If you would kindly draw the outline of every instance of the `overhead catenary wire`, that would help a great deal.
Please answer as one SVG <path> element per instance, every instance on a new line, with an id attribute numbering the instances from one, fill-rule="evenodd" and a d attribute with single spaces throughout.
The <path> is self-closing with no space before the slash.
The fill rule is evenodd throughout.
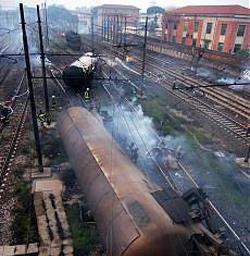
<path id="1" fill-rule="evenodd" d="M 208 203 L 214 211 L 222 221 L 227 227 L 233 235 L 240 243 L 243 248 L 246 252 L 250 254 L 250 250 L 249 249 L 246 245 L 240 238 L 233 228 L 231 226 L 225 219 L 219 211 L 212 202 L 208 199 L 206 199 Z M 193 178 L 188 172 L 184 166 L 177 160 L 177 162 L 178 164 L 196 188 L 200 188 L 199 186 Z M 124 101 L 127 99 L 123 98 Z M 136 124 L 135 127 L 136 129 Z"/>
<path id="2" fill-rule="evenodd" d="M 135 145 L 136 145 L 138 149 L 139 147 L 139 146 L 136 141 L 134 136 L 131 131 L 127 120 L 124 115 L 123 111 L 122 111 L 120 106 L 118 105 L 117 104 L 117 109 L 120 114 L 120 118 L 121 116 L 124 122 L 129 135 L 131 139 L 131 142 L 135 143 Z M 115 102 L 115 101 L 112 95 L 105 85 L 106 84 L 102 84 L 102 86 L 112 101 L 113 102 Z M 144 173 L 146 177 L 149 180 L 148 174 L 144 171 Z M 153 189 L 150 183 L 151 189 Z M 113 104 L 115 103 L 111 103 Z M 140 161 L 140 158 L 139 159 Z"/>
<path id="3" fill-rule="evenodd" d="M 139 133 L 138 129 L 136 125 L 131 118 L 133 126 L 135 127 L 138 134 L 143 143 L 146 150 L 145 152 L 147 152 L 149 151 L 146 145 L 146 144 L 142 138 L 140 133 Z M 180 242 L 180 246 L 182 246 L 185 253 L 188 256 L 189 254 L 186 247 L 185 247 L 181 241 L 181 238 L 176 233 L 176 239 Z M 106 86 L 103 86 L 106 92 L 109 96 L 111 99 L 113 103 L 112 102 L 113 107 L 114 105 L 115 100 L 113 96 L 107 88 Z M 173 185 L 169 180 L 167 176 L 166 177 L 163 171 L 162 174 L 164 175 L 165 181 L 166 179 L 169 185 L 174 191 L 178 192 Z M 160 168 L 161 171 L 161 167 L 160 166 L 151 154 L 150 153 L 150 157 L 151 159 L 158 169 Z M 128 122 L 122 110 L 118 110 L 122 117 L 125 121 L 126 124 L 129 128 Z M 118 109 L 121 109 L 119 108 L 121 107 L 117 106 Z M 113 136 L 113 131 L 112 133 L 112 138 Z"/>
<path id="4" fill-rule="evenodd" d="M 175 185 L 170 181 L 169 177 L 166 176 L 166 175 L 159 164 L 157 162 L 153 156 L 147 145 L 147 144 L 143 138 L 139 130 L 138 129 L 138 128 L 133 119 L 130 117 L 131 120 L 133 125 L 134 126 L 137 133 L 139 137 L 142 142 L 144 147 L 146 150 L 145 152 L 149 155 L 153 162 L 160 171 L 161 173 L 164 177 L 172 189 L 177 192 L 177 189 Z M 125 100 L 125 97 L 122 99 Z"/>

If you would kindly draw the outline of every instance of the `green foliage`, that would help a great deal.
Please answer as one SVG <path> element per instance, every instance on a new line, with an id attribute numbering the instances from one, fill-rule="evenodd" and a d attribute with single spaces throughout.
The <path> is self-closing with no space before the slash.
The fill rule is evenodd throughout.
<path id="1" fill-rule="evenodd" d="M 21 180 L 18 180 L 15 186 L 14 193 L 17 199 L 17 203 L 14 212 L 13 212 L 15 217 L 12 226 L 12 228 L 14 236 L 15 243 L 20 244 L 26 243 L 28 239 L 28 242 L 34 242 L 38 241 L 36 225 L 36 220 L 34 208 L 33 204 L 33 200 L 28 183 L 20 179 Z"/>
<path id="2" fill-rule="evenodd" d="M 95 251 L 99 248 L 100 248 L 100 239 L 95 225 L 82 222 L 81 223 L 80 216 L 79 206 L 78 204 L 74 204 L 73 206 L 67 207 L 66 208 L 67 217 L 69 222 L 73 238 L 73 242 L 74 250 L 76 256 L 82 256 L 91 255 L 91 253 Z"/>
<path id="3" fill-rule="evenodd" d="M 163 133 L 163 135 L 175 135 L 180 131 L 183 129 L 181 125 L 185 121 L 180 118 L 174 117 L 173 116 L 169 114 L 169 110 L 166 106 L 166 103 L 163 98 L 156 95 L 151 95 L 145 100 L 140 102 L 143 108 L 143 111 L 147 116 L 152 117 L 155 127 Z"/>
<path id="4" fill-rule="evenodd" d="M 78 22 L 78 19 L 76 15 L 71 14 L 71 12 L 62 6 L 60 5 L 53 5 L 48 7 L 48 18 L 51 24 L 58 26 L 63 26 L 65 28 L 64 26 L 68 26 L 66 25 Z"/>
<path id="5" fill-rule="evenodd" d="M 243 49 L 236 53 L 237 56 L 245 58 L 249 58 L 250 56 L 250 51 L 247 49 Z"/>
<path id="6" fill-rule="evenodd" d="M 190 128 L 190 130 L 193 136 L 195 136 L 198 141 L 202 144 L 206 144 L 211 143 L 212 139 L 212 135 L 208 133 L 204 130 L 200 128 L 198 128 L 192 127 L 194 128 Z"/>
<path id="7" fill-rule="evenodd" d="M 165 11 L 166 10 L 158 6 L 151 6 L 153 7 L 149 7 L 147 10 L 147 14 L 155 14 L 164 13 Z"/>

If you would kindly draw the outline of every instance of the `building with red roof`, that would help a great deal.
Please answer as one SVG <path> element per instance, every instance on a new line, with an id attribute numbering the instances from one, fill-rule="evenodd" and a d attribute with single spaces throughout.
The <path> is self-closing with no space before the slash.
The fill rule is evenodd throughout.
<path id="1" fill-rule="evenodd" d="M 164 16 L 163 28 L 164 34 L 164 39 L 175 43 L 184 44 L 189 46 L 202 47 L 207 49 L 231 53 L 236 53 L 244 49 L 250 49 L 250 9 L 239 5 L 205 5 L 203 6 L 187 6 L 179 8 L 166 12 Z"/>

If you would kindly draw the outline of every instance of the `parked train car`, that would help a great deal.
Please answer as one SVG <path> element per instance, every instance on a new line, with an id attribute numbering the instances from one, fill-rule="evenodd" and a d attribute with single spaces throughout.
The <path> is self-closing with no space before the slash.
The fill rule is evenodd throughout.
<path id="1" fill-rule="evenodd" d="M 187 255 L 187 245 L 191 237 L 195 232 L 195 225 L 188 223 L 184 225 L 175 223 L 153 197 L 145 179 L 137 168 L 122 151 L 98 119 L 85 109 L 80 107 L 71 107 L 58 120 L 59 125 L 58 128 L 71 163 L 75 171 L 80 185 L 87 198 L 88 204 L 96 220 L 98 228 L 106 248 L 108 255 L 119 256 L 176 256 Z"/>
<path id="2" fill-rule="evenodd" d="M 97 62 L 98 59 L 91 53 L 86 53 L 86 54 L 78 59 L 70 65 L 66 67 L 63 71 L 62 77 L 65 84 L 73 88 L 81 88 L 85 89 L 85 87 L 89 86 L 91 80 L 95 71 Z"/>
<path id="3" fill-rule="evenodd" d="M 79 51 L 81 48 L 81 36 L 77 33 L 73 31 L 69 31 L 65 33 L 65 37 L 69 47 L 74 50 L 77 51 Z"/>

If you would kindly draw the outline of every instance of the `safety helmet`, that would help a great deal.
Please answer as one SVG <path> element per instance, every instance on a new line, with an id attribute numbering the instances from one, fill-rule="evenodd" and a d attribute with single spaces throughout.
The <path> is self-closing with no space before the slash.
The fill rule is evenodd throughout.
<path id="1" fill-rule="evenodd" d="M 91 89 L 87 88 L 85 89 L 88 91 Z"/>

